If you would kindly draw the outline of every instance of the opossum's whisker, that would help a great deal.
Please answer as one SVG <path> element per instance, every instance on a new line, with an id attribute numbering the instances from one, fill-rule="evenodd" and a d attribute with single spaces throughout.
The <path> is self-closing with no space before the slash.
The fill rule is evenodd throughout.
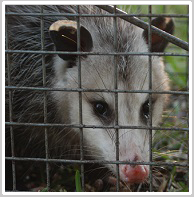
<path id="1" fill-rule="evenodd" d="M 100 79 L 102 82 L 106 90 L 107 88 L 100 74 L 95 65 L 93 66 L 97 73 L 100 78 Z"/>
<path id="2" fill-rule="evenodd" d="M 122 137 L 127 133 L 133 130 L 134 129 L 123 129 L 128 131 L 126 131 L 126 132 L 119 136 L 119 139 Z"/>
<path id="3" fill-rule="evenodd" d="M 74 82 L 78 85 L 78 83 L 76 79 L 69 73 L 71 72 L 67 72 L 68 75 L 72 78 Z"/>
<path id="4" fill-rule="evenodd" d="M 160 89 L 168 80 L 166 77 L 162 83 L 159 84 L 161 85 L 159 85 L 153 89 L 155 90 L 153 91 L 157 91 L 159 89 L 160 91 Z"/>
<path id="5" fill-rule="evenodd" d="M 71 133 L 73 132 L 72 136 L 73 134 L 72 138 L 76 136 L 77 134 L 78 133 L 74 133 L 73 130 L 74 129 L 70 129 L 68 130 L 65 128 L 61 130 L 58 134 L 60 137 L 61 135 L 59 134 L 63 133 L 62 137 L 59 138 L 60 141 L 64 141 L 62 140 L 66 138 L 66 136 L 67 136 Z M 68 132 L 64 133 L 65 131 L 66 129 Z"/>
<path id="6" fill-rule="evenodd" d="M 76 79 L 68 72 L 67 72 L 69 76 L 73 79 L 76 84 L 79 85 Z M 101 95 L 99 93 L 95 92 L 93 92 L 93 93 L 98 95 L 102 97 L 103 98 L 104 98 L 102 92 Z M 82 85 L 82 88 L 88 88 L 86 86 Z M 92 76 L 93 76 L 93 75 L 92 74 Z M 97 82 L 96 83 L 97 85 Z M 98 87 L 99 87 L 99 86 L 98 85 Z M 85 95 L 85 92 L 84 93 Z"/>
<path id="7" fill-rule="evenodd" d="M 114 176 L 114 175 L 111 170 L 108 169 L 106 173 L 104 173 L 101 179 L 104 180 L 108 178 L 110 176 Z"/>
<path id="8" fill-rule="evenodd" d="M 76 157 L 80 157 L 80 153 L 76 153 L 81 150 L 74 149 L 76 150 L 73 149 L 71 150 L 68 151 L 70 152 L 67 151 L 60 156 L 60 159 L 63 155 L 64 157 L 68 156 L 72 156 L 73 158 Z M 96 157 L 96 159 L 101 159 L 102 157 L 102 156 L 94 154 L 90 153 L 92 154 L 85 154 L 84 152 L 84 156 L 87 157 Z"/>
<path id="9" fill-rule="evenodd" d="M 146 79 L 148 75 L 148 70 L 145 75 L 145 78 L 144 79 L 140 90 L 142 90 L 145 83 Z"/>
<path id="10" fill-rule="evenodd" d="M 84 155 L 87 156 L 94 156 L 94 155 L 98 157 L 103 157 L 99 154 L 101 153 L 95 150 L 92 150 L 92 148 L 89 152 L 88 149 L 90 147 L 84 147 L 83 152 L 84 150 Z M 65 153 L 73 151 L 79 151 L 82 149 L 78 148 L 72 148 L 74 149 L 70 149 L 63 152 Z M 87 153 L 88 151 L 89 153 L 89 154 Z M 90 153 L 92 155 L 89 155 Z"/>
<path id="11" fill-rule="evenodd" d="M 93 74 L 94 73 L 89 72 L 89 70 L 87 70 L 88 73 L 91 77 L 92 75 L 92 77 L 95 82 L 95 83 L 99 89 L 101 89 L 96 79 Z M 104 98 L 103 95 L 103 94 L 104 93 L 100 92 L 98 93 L 99 97 L 101 93 L 101 97 Z M 98 92 L 93 92 L 96 93 Z"/>
<path id="12" fill-rule="evenodd" d="M 95 168 L 89 169 L 84 171 L 84 173 L 89 173 L 89 174 L 97 170 L 99 170 L 103 169 L 103 170 L 107 168 L 103 166 L 100 166 Z"/>
<path id="13" fill-rule="evenodd" d="M 104 94 L 100 94 L 96 92 L 93 94 L 97 95 L 102 98 L 102 100 L 106 101 L 105 100 L 105 99 L 103 95 Z M 86 93 L 85 92 L 83 93 L 86 98 L 89 104 L 90 102 L 90 101 Z"/>

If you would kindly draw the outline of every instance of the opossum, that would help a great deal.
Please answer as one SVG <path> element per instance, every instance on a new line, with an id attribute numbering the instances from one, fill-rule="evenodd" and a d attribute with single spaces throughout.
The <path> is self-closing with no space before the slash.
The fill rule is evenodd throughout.
<path id="1" fill-rule="evenodd" d="M 80 32 L 80 51 L 99 53 L 127 52 L 144 53 L 148 52 L 148 32 L 122 19 L 117 18 L 117 49 L 114 44 L 114 22 L 113 17 L 80 17 L 80 30 L 77 29 L 77 18 L 72 16 L 66 17 L 58 15 L 67 13 L 72 14 L 77 12 L 77 6 L 55 5 L 43 5 L 43 13 L 52 14 L 52 16 L 45 15 L 41 26 L 41 16 L 31 15 L 30 13 L 41 13 L 41 6 L 29 5 L 6 6 L 6 12 L 29 13 L 29 15 L 10 15 L 7 19 L 7 41 L 8 49 L 14 50 L 51 51 L 77 52 L 77 33 Z M 115 57 L 111 55 L 95 55 L 85 54 L 80 56 L 64 53 L 58 55 L 32 53 L 12 53 L 6 61 L 10 68 L 10 82 L 6 71 L 6 85 L 22 87 L 41 87 L 74 89 L 78 88 L 111 90 L 115 89 L 114 79 L 115 73 L 114 61 L 116 60 L 118 75 L 118 90 L 149 90 L 149 58 L 144 55 L 122 55 Z M 100 126 L 115 126 L 117 117 L 118 125 L 147 127 L 149 119 L 149 93 L 118 93 L 118 117 L 115 107 L 115 93 L 106 91 L 85 91 L 81 93 L 82 99 L 82 125 L 96 125 L 98 128 L 83 128 L 83 138 L 84 158 L 90 158 L 98 160 L 116 161 L 116 134 L 117 130 L 113 129 L 100 128 Z M 68 91 L 42 91 L 14 89 L 12 93 L 12 99 L 8 95 L 8 89 L 6 93 L 6 122 L 10 121 L 22 123 L 55 123 L 80 125 L 79 106 L 80 93 Z M 149 129 L 118 129 L 119 147 L 119 161 L 148 162 L 150 157 L 149 146 Z M 80 128 L 56 127 L 47 127 L 49 154 L 49 158 L 79 158 L 80 142 Z M 45 157 L 44 127 L 22 126 L 14 126 L 15 156 L 30 157 Z M 119 164 L 119 172 L 121 180 L 130 184 L 143 182 L 149 177 L 149 165 L 139 165 Z M 162 58 L 157 56 L 152 56 L 152 90 L 157 91 L 169 90 L 169 82 L 168 77 L 164 70 L 164 64 Z M 152 125 L 155 126 L 159 124 L 167 96 L 163 94 L 152 94 Z M 172 19 L 159 17 L 152 20 L 152 24 L 169 33 L 173 33 L 174 25 Z M 153 33 L 151 52 L 163 52 L 168 43 L 165 39 Z M 104 14 L 108 13 L 94 6 L 79 6 L 79 12 L 85 14 Z M 116 164 L 104 164 L 112 173 L 116 175 Z M 6 126 L 6 146 L 10 148 L 9 126 Z M 46 96 L 47 105 L 46 110 L 47 120 L 44 119 L 44 96 Z M 13 115 L 10 120 L 9 109 L 9 99 L 11 99 Z M 43 67 L 45 63 L 46 75 L 45 81 L 43 83 Z M 81 84 L 78 73 L 81 66 Z M 41 27 L 43 31 L 41 36 Z"/>

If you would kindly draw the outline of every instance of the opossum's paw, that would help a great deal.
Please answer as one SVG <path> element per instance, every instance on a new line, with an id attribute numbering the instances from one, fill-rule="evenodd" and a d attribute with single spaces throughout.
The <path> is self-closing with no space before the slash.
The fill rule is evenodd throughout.
<path id="1" fill-rule="evenodd" d="M 128 183 L 138 183 L 143 182 L 148 178 L 149 174 L 149 170 L 147 166 L 143 165 L 135 165 L 137 166 L 129 165 L 121 165 L 120 168 L 120 176 L 122 180 Z"/>

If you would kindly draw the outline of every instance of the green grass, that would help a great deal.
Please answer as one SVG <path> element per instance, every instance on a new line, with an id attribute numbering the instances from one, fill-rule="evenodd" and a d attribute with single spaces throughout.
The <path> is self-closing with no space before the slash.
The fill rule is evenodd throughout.
<path id="1" fill-rule="evenodd" d="M 76 192 L 82 192 L 81 185 L 81 181 L 80 174 L 79 170 L 76 170 L 75 179 L 76 188 Z"/>

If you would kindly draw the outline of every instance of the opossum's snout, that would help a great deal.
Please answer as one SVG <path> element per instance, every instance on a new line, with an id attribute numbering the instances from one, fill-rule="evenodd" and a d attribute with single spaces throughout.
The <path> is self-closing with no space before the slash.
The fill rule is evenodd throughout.
<path id="1" fill-rule="evenodd" d="M 132 165 L 127 164 L 123 165 L 120 165 L 120 176 L 123 181 L 130 183 L 138 183 L 143 182 L 148 178 L 149 174 L 149 167 L 146 165 Z M 137 158 L 134 158 L 134 162 L 135 160 Z"/>
<path id="2" fill-rule="evenodd" d="M 129 165 L 125 165 L 121 167 L 120 171 L 120 175 L 122 179 L 123 180 L 128 183 L 139 183 L 143 182 L 147 179 L 149 174 L 149 170 L 147 166 L 143 165 L 139 165 L 133 166 Z"/>
<path id="3" fill-rule="evenodd" d="M 148 178 L 149 174 L 149 165 L 145 165 L 141 164 L 142 165 L 130 164 L 122 164 L 124 165 L 119 165 L 119 168 L 121 180 L 122 180 L 128 183 L 138 183 L 143 182 Z M 122 151 L 125 150 L 121 148 L 121 155 L 120 159 L 121 161 L 138 162 L 144 162 L 149 160 L 149 155 L 146 155 L 147 149 L 148 151 L 148 146 L 144 146 L 144 151 L 142 152 L 135 143 L 131 143 L 129 146 L 130 152 L 128 151 Z M 124 153 L 126 154 L 123 154 Z"/>

